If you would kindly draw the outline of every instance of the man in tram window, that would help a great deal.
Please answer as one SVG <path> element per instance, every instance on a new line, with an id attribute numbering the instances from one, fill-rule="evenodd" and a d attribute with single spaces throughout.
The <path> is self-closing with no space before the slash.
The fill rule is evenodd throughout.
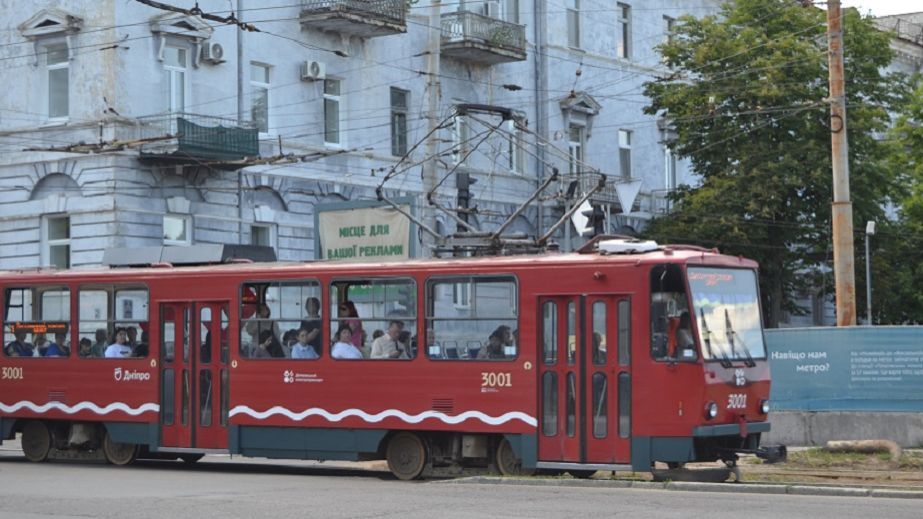
<path id="1" fill-rule="evenodd" d="M 490 334 L 487 344 L 478 352 L 477 359 L 502 359 L 506 358 L 504 351 L 504 346 L 511 346 L 514 344 L 512 332 L 510 327 L 505 325 L 501 325 Z"/>
<path id="2" fill-rule="evenodd" d="M 130 356 L 132 352 L 132 348 L 128 344 L 128 339 L 127 330 L 123 327 L 116 328 L 114 342 L 105 349 L 105 358 L 125 358 Z"/>
<path id="3" fill-rule="evenodd" d="M 137 333 L 137 329 L 133 326 L 127 326 L 126 329 L 128 341 L 128 345 L 134 349 L 138 344 L 137 338 L 138 334 Z"/>
<path id="4" fill-rule="evenodd" d="M 104 357 L 107 348 L 109 343 L 107 330 L 104 328 L 98 328 L 95 332 L 95 342 L 92 346 L 91 353 L 91 357 Z"/>
<path id="5" fill-rule="evenodd" d="M 266 303 L 260 303 L 257 307 L 256 314 L 245 324 L 245 329 L 251 336 L 254 343 L 258 345 L 263 342 L 260 338 L 263 334 L 263 331 L 269 330 L 273 335 L 277 343 L 282 336 L 280 328 L 276 321 L 270 319 L 271 315 L 271 311 L 269 307 Z"/>
<path id="6" fill-rule="evenodd" d="M 390 359 L 407 358 L 404 349 L 400 348 L 399 339 L 404 327 L 403 321 L 395 320 L 389 321 L 389 326 L 385 334 L 375 340 L 372 345 L 370 358 L 375 359 Z"/>
<path id="7" fill-rule="evenodd" d="M 67 336 L 65 332 L 58 331 L 60 332 L 55 333 L 55 341 L 49 344 L 44 353 L 44 356 L 49 357 L 67 357 L 70 353 L 70 349 L 67 344 Z"/>
<path id="8" fill-rule="evenodd" d="M 33 345 L 26 341 L 28 334 L 28 330 L 21 328 L 16 328 L 14 331 L 14 341 L 13 341 L 6 345 L 5 350 L 7 356 L 16 357 L 29 357 L 33 356 Z"/>
<path id="9" fill-rule="evenodd" d="M 307 344 L 311 346 L 315 352 L 319 352 L 321 347 L 322 339 L 321 328 L 322 330 L 322 321 L 320 315 L 320 302 L 318 298 L 314 297 L 308 297 L 305 302 L 306 319 L 302 320 L 300 327 L 308 332 L 308 340 Z"/>

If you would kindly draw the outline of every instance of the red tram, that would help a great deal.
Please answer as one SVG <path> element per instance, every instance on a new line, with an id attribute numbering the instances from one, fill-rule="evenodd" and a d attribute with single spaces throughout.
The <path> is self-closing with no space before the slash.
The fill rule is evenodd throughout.
<path id="1" fill-rule="evenodd" d="M 656 460 L 674 466 L 693 461 L 723 460 L 732 465 L 742 451 L 773 459 L 784 451 L 759 447 L 761 433 L 768 431 L 770 376 L 760 316 L 755 262 L 693 247 L 653 247 L 646 252 L 608 253 L 605 240 L 591 253 L 409 261 L 401 264 L 259 263 L 201 266 L 0 272 L 0 301 L 5 349 L 0 358 L 0 442 L 20 433 L 25 457 L 36 462 L 64 453 L 102 452 L 108 461 L 122 466 L 140 457 L 173 457 L 192 461 L 209 452 L 259 457 L 328 460 L 386 459 L 396 477 L 410 479 L 433 473 L 456 473 L 467 467 L 492 467 L 507 475 L 543 469 L 583 475 L 598 470 L 650 470 Z M 338 358 L 333 336 L 346 327 L 351 332 L 341 348 L 361 351 L 358 359 Z"/>

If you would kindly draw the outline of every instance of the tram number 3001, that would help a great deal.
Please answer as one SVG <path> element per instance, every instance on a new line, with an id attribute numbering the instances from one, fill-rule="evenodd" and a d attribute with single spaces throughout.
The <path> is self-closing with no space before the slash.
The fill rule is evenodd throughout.
<path id="1" fill-rule="evenodd" d="M 511 378 L 511 373 L 481 372 L 481 387 L 512 387 Z"/>
<path id="2" fill-rule="evenodd" d="M 24 378 L 23 369 L 22 367 L 2 367 L 2 374 L 0 374 L 0 378 L 5 379 L 16 380 L 20 380 Z"/>
<path id="3" fill-rule="evenodd" d="M 746 408 L 747 398 L 747 393 L 741 394 L 730 394 L 728 398 L 728 402 L 727 409 L 742 409 Z"/>

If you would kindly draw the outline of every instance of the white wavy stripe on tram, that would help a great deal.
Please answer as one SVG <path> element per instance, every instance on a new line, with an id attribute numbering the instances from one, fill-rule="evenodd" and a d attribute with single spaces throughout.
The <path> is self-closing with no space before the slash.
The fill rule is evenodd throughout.
<path id="1" fill-rule="evenodd" d="M 537 421 L 534 417 L 519 411 L 509 412 L 496 417 L 491 416 L 479 411 L 467 411 L 460 414 L 451 416 L 437 411 L 426 411 L 415 415 L 411 415 L 399 410 L 390 409 L 374 414 L 370 414 L 359 409 L 347 409 L 337 413 L 331 413 L 324 409 L 316 408 L 310 408 L 299 413 L 294 413 L 286 408 L 279 406 L 275 406 L 263 412 L 256 411 L 250 407 L 241 405 L 233 408 L 230 412 L 230 416 L 243 414 L 262 420 L 274 415 L 283 415 L 295 421 L 300 421 L 311 416 L 320 416 L 331 422 L 338 422 L 348 417 L 358 417 L 367 422 L 376 423 L 390 417 L 397 418 L 408 423 L 416 424 L 430 418 L 439 420 L 447 424 L 457 424 L 469 419 L 476 419 L 490 425 L 500 425 L 513 420 L 519 420 L 533 427 L 537 426 Z"/>
<path id="2" fill-rule="evenodd" d="M 155 403 L 146 403 L 136 408 L 133 408 L 123 403 L 119 402 L 111 403 L 103 407 L 91 402 L 84 401 L 72 406 L 59 402 L 50 402 L 40 405 L 34 403 L 30 401 L 21 401 L 10 405 L 0 402 L 0 412 L 7 413 L 13 413 L 25 408 L 36 413 L 45 413 L 53 409 L 61 411 L 68 414 L 75 414 L 84 410 L 89 410 L 99 415 L 105 415 L 116 411 L 120 411 L 133 416 L 137 416 L 146 412 L 159 412 L 160 406 Z"/>

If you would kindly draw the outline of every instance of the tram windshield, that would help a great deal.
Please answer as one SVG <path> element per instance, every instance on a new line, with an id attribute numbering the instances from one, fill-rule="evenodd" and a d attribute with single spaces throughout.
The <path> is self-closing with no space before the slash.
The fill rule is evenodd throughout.
<path id="1" fill-rule="evenodd" d="M 704 360 L 717 360 L 729 366 L 730 360 L 745 360 L 749 364 L 753 359 L 766 357 L 758 297 L 756 277 L 754 270 L 690 267 L 688 271 L 688 279 L 691 291 L 694 314 L 697 322 L 699 342 Z"/>

